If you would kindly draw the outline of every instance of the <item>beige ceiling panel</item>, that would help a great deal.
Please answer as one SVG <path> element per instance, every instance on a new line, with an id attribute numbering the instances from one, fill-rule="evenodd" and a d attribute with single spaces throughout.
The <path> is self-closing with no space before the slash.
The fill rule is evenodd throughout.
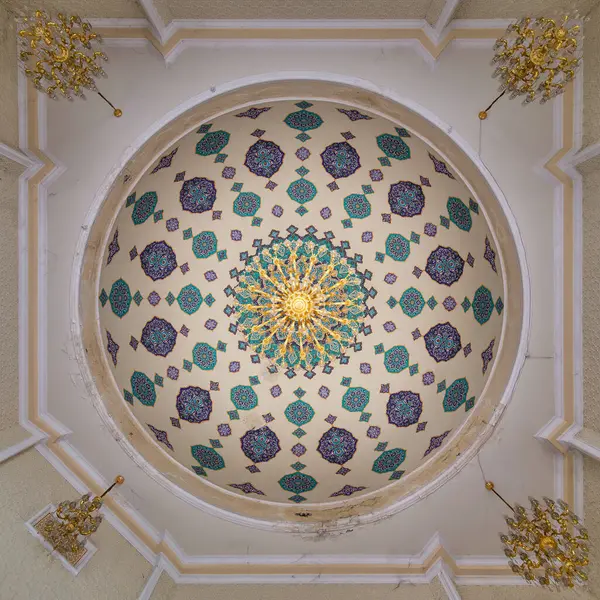
<path id="1" fill-rule="evenodd" d="M 424 18 L 432 0 L 364 0 L 346 0 L 342 2 L 335 0 L 278 0 L 222 0 L 218 2 L 191 0 L 172 0 L 169 5 L 174 18 L 179 19 L 419 19 Z"/>
<path id="2" fill-rule="evenodd" d="M 34 3 L 26 2 L 19 0 L 0 0 L 8 8 L 18 14 L 23 14 L 30 13 L 38 9 L 45 10 L 52 13 L 61 12 L 65 12 L 69 14 L 76 14 L 83 17 L 90 18 L 144 18 L 145 16 L 142 10 L 136 0 L 103 0 L 101 3 L 94 0 L 40 0 Z"/>
<path id="3" fill-rule="evenodd" d="M 598 0 L 572 0 L 567 3 L 563 0 L 461 0 L 454 16 L 457 19 L 481 19 L 504 18 L 516 18 L 525 15 L 533 15 L 548 14 L 551 10 L 568 8 L 578 10 L 585 15 L 594 5 L 598 4 Z"/>
<path id="4" fill-rule="evenodd" d="M 438 20 L 441 14 L 446 3 L 446 0 L 432 0 L 426 14 L 426 20 L 431 26 L 435 27 Z"/>

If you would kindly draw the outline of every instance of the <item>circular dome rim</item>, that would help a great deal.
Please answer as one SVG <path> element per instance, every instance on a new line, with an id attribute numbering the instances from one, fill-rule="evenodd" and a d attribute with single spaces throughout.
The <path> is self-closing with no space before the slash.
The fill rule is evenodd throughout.
<path id="1" fill-rule="evenodd" d="M 128 152 L 100 190 L 80 242 L 81 263 L 75 264 L 74 291 L 79 300 L 72 322 L 78 360 L 95 406 L 118 442 L 137 465 L 161 485 L 189 503 L 231 521 L 261 528 L 310 531 L 316 529 L 319 523 L 360 516 L 359 522 L 372 522 L 403 509 L 423 498 L 460 471 L 491 434 L 510 397 L 524 357 L 523 345 L 529 328 L 529 296 L 523 248 L 515 223 L 500 190 L 473 151 L 438 119 L 414 103 L 389 94 L 385 95 L 368 84 L 359 88 L 356 82 L 285 77 L 251 84 L 245 80 L 216 96 L 213 92 L 194 99 L 169 114 L 158 124 L 148 130 L 144 140 Z M 337 102 L 368 111 L 407 126 L 445 157 L 478 198 L 489 197 L 482 204 L 488 224 L 497 244 L 505 290 L 510 284 L 512 301 L 507 304 L 502 334 L 495 363 L 480 400 L 480 406 L 453 435 L 446 447 L 400 482 L 390 484 L 354 500 L 346 499 L 338 502 L 305 504 L 302 509 L 283 503 L 241 497 L 210 482 L 203 481 L 161 450 L 129 411 L 110 373 L 98 327 L 97 298 L 98 281 L 108 236 L 127 192 L 161 153 L 202 122 L 241 107 L 298 97 Z M 519 317 L 520 327 L 508 330 L 506 314 Z M 460 457 L 449 467 L 439 468 L 453 454 Z M 91 318 L 96 323 L 95 327 L 84 326 Z M 166 461 L 170 469 L 156 467 Z M 268 506 L 268 517 L 259 510 Z"/>

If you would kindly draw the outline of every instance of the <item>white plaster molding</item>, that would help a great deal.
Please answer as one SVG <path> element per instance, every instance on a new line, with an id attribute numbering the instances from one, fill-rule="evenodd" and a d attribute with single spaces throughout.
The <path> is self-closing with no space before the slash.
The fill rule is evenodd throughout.
<path id="1" fill-rule="evenodd" d="M 32 159 L 20 151 L 4 143 L 0 142 L 0 156 L 4 156 L 10 160 L 27 168 L 33 167 L 37 165 L 36 161 Z"/>
<path id="2" fill-rule="evenodd" d="M 580 425 L 574 425 L 567 430 L 559 439 L 572 448 L 578 450 L 590 457 L 600 461 L 600 433 L 584 428 Z"/>
<path id="3" fill-rule="evenodd" d="M 452 19 L 452 17 L 456 10 L 461 0 L 446 0 L 443 8 L 433 29 L 433 35 L 435 39 L 439 41 Z"/>
<path id="4" fill-rule="evenodd" d="M 437 576 L 449 600 L 461 600 L 461 597 L 454 582 L 454 578 L 451 570 L 445 562 L 441 562 L 439 571 Z"/>
<path id="5" fill-rule="evenodd" d="M 154 590 L 162 574 L 165 570 L 165 568 L 162 561 L 160 559 L 158 563 L 154 568 L 143 589 L 138 597 L 138 600 L 151 600 Z"/>
<path id="6" fill-rule="evenodd" d="M 155 6 L 153 0 L 138 0 L 145 14 L 154 33 L 162 45 L 165 44 L 170 36 L 167 33 L 166 25 Z"/>
<path id="7" fill-rule="evenodd" d="M 453 477 L 472 460 L 485 442 L 491 437 L 500 418 L 511 398 L 525 360 L 530 332 L 531 310 L 530 280 L 523 242 L 514 216 L 498 184 L 473 148 L 451 127 L 425 108 L 387 88 L 381 88 L 366 80 L 328 73 L 292 71 L 263 74 L 236 80 L 212 88 L 182 103 L 153 124 L 127 148 L 99 188 L 82 227 L 75 253 L 71 283 L 71 318 L 73 346 L 83 380 L 94 405 L 108 430 L 130 458 L 150 477 L 162 487 L 189 504 L 210 514 L 237 524 L 265 530 L 315 533 L 315 525 L 292 522 L 272 522 L 248 517 L 221 509 L 194 496 L 169 480 L 142 456 L 116 426 L 98 393 L 86 359 L 81 336 L 81 324 L 79 310 L 79 281 L 84 253 L 93 221 L 109 189 L 124 166 L 145 142 L 165 125 L 187 110 L 211 97 L 250 85 L 276 81 L 301 80 L 317 80 L 346 84 L 379 94 L 405 106 L 422 116 L 447 134 L 469 157 L 484 176 L 505 213 L 516 246 L 523 283 L 523 324 L 518 350 L 510 378 L 495 411 L 474 443 L 458 457 L 455 463 L 435 479 L 399 501 L 373 513 L 355 516 L 326 525 L 327 532 L 344 531 L 374 522 L 397 513 L 433 493 Z"/>
<path id="8" fill-rule="evenodd" d="M 576 167 L 583 164 L 592 159 L 600 155 L 600 141 L 593 144 L 586 146 L 585 148 L 574 154 L 573 154 L 567 162 L 568 166 L 572 167 Z"/>
<path id="9" fill-rule="evenodd" d="M 48 438 L 43 432 L 38 432 L 33 434 L 25 439 L 0 451 L 0 464 L 13 457 L 36 445 L 38 443 Z"/>

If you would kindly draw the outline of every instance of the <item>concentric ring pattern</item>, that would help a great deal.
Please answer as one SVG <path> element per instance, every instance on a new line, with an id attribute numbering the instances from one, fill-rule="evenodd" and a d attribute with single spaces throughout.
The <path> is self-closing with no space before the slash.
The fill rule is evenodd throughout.
<path id="1" fill-rule="evenodd" d="M 404 478 L 427 461 L 460 428 L 481 396 L 499 348 L 505 301 L 500 260 L 482 206 L 440 154 L 404 126 L 335 102 L 296 100 L 251 106 L 220 116 L 184 136 L 152 164 L 126 199 L 109 236 L 100 277 L 98 308 L 106 357 L 118 386 L 132 413 L 166 453 L 205 480 L 242 497 L 281 503 L 324 503 L 367 494 Z"/>

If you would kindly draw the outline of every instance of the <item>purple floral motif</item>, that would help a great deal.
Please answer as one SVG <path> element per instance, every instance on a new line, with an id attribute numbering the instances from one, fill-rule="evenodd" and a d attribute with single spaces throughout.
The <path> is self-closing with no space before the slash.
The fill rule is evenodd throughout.
<path id="1" fill-rule="evenodd" d="M 448 311 L 450 312 L 450 311 L 454 310 L 457 304 L 454 298 L 450 296 L 448 296 L 448 297 L 444 299 L 443 304 L 444 308 Z"/>
<path id="2" fill-rule="evenodd" d="M 358 441 L 350 432 L 345 429 L 336 427 L 332 427 L 324 433 L 319 442 L 317 450 L 326 461 L 341 465 L 353 458 L 357 448 Z"/>
<path id="3" fill-rule="evenodd" d="M 256 143 L 251 146 L 247 152 L 244 164 L 253 174 L 270 179 L 281 167 L 284 159 L 284 154 L 280 147 L 274 142 L 259 139 Z"/>
<path id="4" fill-rule="evenodd" d="M 387 273 L 384 278 L 385 283 L 386 283 L 391 285 L 395 283 L 397 279 L 397 276 L 393 273 Z"/>
<path id="5" fill-rule="evenodd" d="M 422 422 L 418 423 L 417 427 L 416 432 L 420 432 L 425 430 L 427 425 L 427 421 Z"/>
<path id="6" fill-rule="evenodd" d="M 278 385 L 274 385 L 270 390 L 271 395 L 275 398 L 280 396 L 282 392 L 281 387 Z"/>
<path id="7" fill-rule="evenodd" d="M 438 436 L 434 436 L 430 439 L 430 443 L 428 448 L 425 452 L 423 456 L 424 457 L 428 456 L 432 451 L 440 447 L 446 437 L 447 437 L 451 430 L 449 430 Z"/>
<path id="8" fill-rule="evenodd" d="M 374 169 L 369 171 L 369 173 L 370 177 L 373 182 L 382 181 L 383 179 L 383 172 L 379 169 Z"/>
<path id="9" fill-rule="evenodd" d="M 421 186 L 408 181 L 400 181 L 390 186 L 388 196 L 388 202 L 392 213 L 405 217 L 412 217 L 421 214 L 425 203 L 425 198 Z"/>
<path id="10" fill-rule="evenodd" d="M 424 227 L 424 233 L 430 237 L 434 237 L 437 233 L 437 226 L 431 223 L 426 223 Z"/>
<path id="11" fill-rule="evenodd" d="M 424 385 L 430 385 L 434 383 L 435 381 L 435 377 L 433 372 L 430 371 L 423 374 L 422 379 Z"/>
<path id="12" fill-rule="evenodd" d="M 165 279 L 172 273 L 177 266 L 177 259 L 175 253 L 169 244 L 164 241 L 157 241 L 147 245 L 140 255 L 141 265 L 144 273 L 154 281 Z"/>
<path id="13" fill-rule="evenodd" d="M 181 425 L 179 419 L 174 417 L 170 417 L 170 419 L 172 426 L 177 428 L 181 429 Z"/>
<path id="14" fill-rule="evenodd" d="M 426 348 L 430 356 L 437 362 L 444 362 L 453 358 L 462 347 L 461 338 L 457 329 L 448 322 L 435 325 L 426 333 L 424 337 Z"/>
<path id="15" fill-rule="evenodd" d="M 355 148 L 347 142 L 338 142 L 330 145 L 324 150 L 321 156 L 323 166 L 330 175 L 336 179 L 348 177 L 356 172 L 361 165 L 359 156 Z"/>
<path id="16" fill-rule="evenodd" d="M 167 231 L 172 232 L 178 230 L 179 226 L 179 222 L 177 218 L 171 218 L 166 221 L 166 227 Z"/>
<path id="17" fill-rule="evenodd" d="M 177 152 L 179 148 L 176 148 L 168 154 L 162 157 L 157 165 L 150 173 L 153 174 L 164 168 L 170 167 L 173 158 Z"/>
<path id="18" fill-rule="evenodd" d="M 418 422 L 422 411 L 422 402 L 418 393 L 407 391 L 402 391 L 391 394 L 386 408 L 386 412 L 389 423 L 399 427 L 407 427 Z"/>
<path id="19" fill-rule="evenodd" d="M 236 117 L 241 118 L 246 117 L 254 120 L 258 118 L 262 113 L 269 111 L 272 107 L 263 107 L 259 108 L 255 107 L 252 107 L 247 110 L 241 113 L 236 114 Z"/>
<path id="20" fill-rule="evenodd" d="M 333 415 L 329 414 L 328 417 L 327 417 L 323 420 L 331 425 L 337 420 L 337 417 Z"/>
<path id="21" fill-rule="evenodd" d="M 448 286 L 450 286 L 459 280 L 463 273 L 464 267 L 464 260 L 456 251 L 451 248 L 442 246 L 438 246 L 438 248 L 431 252 L 427 260 L 427 264 L 425 270 L 432 279 L 438 283 Z"/>
<path id="22" fill-rule="evenodd" d="M 263 492 L 257 489 L 251 484 L 251 483 L 247 482 L 242 484 L 229 484 L 230 487 L 237 489 L 247 494 L 253 493 L 259 495 L 265 495 Z"/>
<path id="23" fill-rule="evenodd" d="M 114 256 L 118 253 L 120 249 L 118 241 L 118 229 L 116 229 L 114 233 L 113 238 L 108 247 L 107 265 L 110 264 Z"/>
<path id="24" fill-rule="evenodd" d="M 241 446 L 242 450 L 248 459 L 255 463 L 266 462 L 272 459 L 281 449 L 277 435 L 266 425 L 260 428 L 247 431 L 241 438 Z"/>
<path id="25" fill-rule="evenodd" d="M 154 317 L 153 319 L 147 322 L 142 331 L 141 342 L 148 351 L 154 355 L 166 357 L 174 348 L 176 343 L 177 333 L 173 326 L 167 321 L 158 317 Z"/>
<path id="26" fill-rule="evenodd" d="M 328 398 L 330 394 L 330 390 L 329 388 L 325 386 L 321 386 L 318 391 L 319 396 L 324 399 L 326 399 Z"/>
<path id="27" fill-rule="evenodd" d="M 484 259 L 489 262 L 494 272 L 497 273 L 497 269 L 495 261 L 496 254 L 492 248 L 489 240 L 486 236 L 485 242 L 485 246 Z"/>
<path id="28" fill-rule="evenodd" d="M 433 163 L 435 171 L 439 173 L 447 175 L 450 179 L 456 179 L 450 172 L 447 168 L 446 164 L 442 161 L 438 159 L 429 152 L 429 156 Z"/>
<path id="29" fill-rule="evenodd" d="M 367 489 L 364 486 L 356 487 L 349 485 L 345 485 L 342 489 L 330 495 L 330 497 L 345 496 L 349 496 L 355 493 Z"/>
<path id="30" fill-rule="evenodd" d="M 307 160 L 310 156 L 310 151 L 305 147 L 301 147 L 295 152 L 296 156 L 299 160 L 303 161 Z"/>
<path id="31" fill-rule="evenodd" d="M 370 243 L 373 239 L 373 233 L 369 231 L 366 231 L 362 233 L 361 239 L 363 243 Z"/>
<path id="32" fill-rule="evenodd" d="M 153 291 L 148 295 L 147 299 L 149 303 L 153 306 L 155 306 L 160 302 L 161 298 L 159 294 L 155 291 Z"/>
<path id="33" fill-rule="evenodd" d="M 396 330 L 396 325 L 391 321 L 387 321 L 387 322 L 383 324 L 383 326 L 384 330 L 388 333 L 391 333 Z"/>
<path id="34" fill-rule="evenodd" d="M 282 207 L 278 205 L 274 205 L 272 210 L 272 214 L 276 217 L 280 218 L 283 214 L 283 212 L 284 212 Z"/>
<path id="35" fill-rule="evenodd" d="M 208 319 L 205 323 L 205 328 L 209 330 L 210 331 L 214 330 L 217 326 L 217 321 L 216 321 L 213 319 Z"/>
<path id="36" fill-rule="evenodd" d="M 217 426 L 217 430 L 218 434 L 222 437 L 226 437 L 230 435 L 231 435 L 231 428 L 229 424 L 221 424 Z"/>
<path id="37" fill-rule="evenodd" d="M 351 121 L 364 120 L 370 120 L 373 118 L 358 111 L 359 110 L 351 109 L 344 109 L 338 108 L 337 111 L 347 116 Z"/>
<path id="38" fill-rule="evenodd" d="M 291 451 L 295 456 L 299 457 L 306 453 L 306 449 L 302 444 L 298 443 L 292 447 Z"/>
<path id="39" fill-rule="evenodd" d="M 234 178 L 236 173 L 236 169 L 228 166 L 223 169 L 222 173 L 222 177 L 225 179 L 232 179 Z"/>
<path id="40" fill-rule="evenodd" d="M 179 376 L 179 369 L 173 366 L 169 366 L 167 369 L 167 377 L 172 380 L 177 380 Z"/>
<path id="41" fill-rule="evenodd" d="M 229 371 L 232 373 L 239 372 L 240 368 L 240 362 L 238 361 L 231 361 L 229 365 Z"/>
<path id="42" fill-rule="evenodd" d="M 212 210 L 217 196 L 215 182 L 203 177 L 196 177 L 185 181 L 180 192 L 180 202 L 183 210 L 194 213 L 201 213 Z"/>
<path id="43" fill-rule="evenodd" d="M 483 363 L 482 372 L 484 375 L 487 370 L 489 365 L 493 358 L 493 351 L 495 343 L 495 339 L 492 339 L 488 346 L 481 355 Z"/>
<path id="44" fill-rule="evenodd" d="M 147 424 L 148 427 L 152 432 L 160 443 L 162 443 L 172 451 L 174 451 L 174 449 L 170 442 L 169 443 L 167 432 L 156 428 L 150 424 Z"/>
<path id="45" fill-rule="evenodd" d="M 331 214 L 331 209 L 328 207 L 323 207 L 320 212 L 320 216 L 325 220 L 330 218 L 332 213 Z"/>
<path id="46" fill-rule="evenodd" d="M 117 354 L 120 347 L 113 339 L 109 331 L 106 329 L 107 341 L 107 352 L 111 355 L 112 361 L 114 366 L 117 366 Z"/>
<path id="47" fill-rule="evenodd" d="M 380 427 L 376 426 L 370 426 L 367 430 L 367 437 L 373 439 L 377 439 L 381 433 L 381 431 Z"/>
<path id="48" fill-rule="evenodd" d="M 212 402 L 210 392 L 199 387 L 192 386 L 181 388 L 177 396 L 176 407 L 180 419 L 193 423 L 200 423 L 209 420 L 212 410 Z"/>
<path id="49" fill-rule="evenodd" d="M 361 374 L 370 374 L 371 372 L 371 365 L 368 363 L 360 363 L 360 370 Z"/>
<path id="50" fill-rule="evenodd" d="M 428 178 L 423 176 L 420 176 L 421 185 L 428 187 L 432 187 Z"/>

